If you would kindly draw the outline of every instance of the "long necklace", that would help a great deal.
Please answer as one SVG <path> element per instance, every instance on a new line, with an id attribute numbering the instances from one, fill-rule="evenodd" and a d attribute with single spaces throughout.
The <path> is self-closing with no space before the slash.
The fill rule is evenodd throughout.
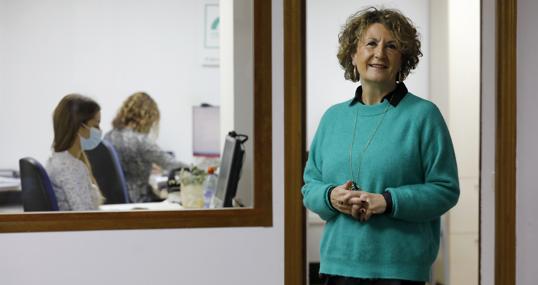
<path id="1" fill-rule="evenodd" d="M 363 156 L 366 151 L 371 143 L 380 126 L 383 121 L 388 110 L 392 102 L 394 95 L 392 95 L 383 113 L 381 118 L 378 122 L 374 130 L 370 135 L 365 145 L 362 150 L 359 154 L 358 159 L 358 166 L 356 179 L 353 172 L 352 153 L 355 140 L 357 121 L 358 123 L 359 107 L 356 111 L 353 132 L 352 141 L 349 148 L 349 157 L 350 171 L 352 182 L 351 190 L 361 190 L 360 186 L 357 184 L 360 173 L 362 162 Z"/>

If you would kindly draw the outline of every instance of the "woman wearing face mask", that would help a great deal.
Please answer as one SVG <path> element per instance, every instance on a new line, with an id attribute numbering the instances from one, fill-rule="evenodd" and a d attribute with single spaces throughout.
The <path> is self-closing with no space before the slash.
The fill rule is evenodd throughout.
<path id="1" fill-rule="evenodd" d="M 187 165 L 174 159 L 172 155 L 162 150 L 155 142 L 160 116 L 160 112 L 156 103 L 151 96 L 144 92 L 137 92 L 128 97 L 122 105 L 115 118 L 112 123 L 113 129 L 105 135 L 105 139 L 113 145 L 118 153 L 124 172 L 128 188 L 129 195 L 131 202 L 149 202 L 163 200 L 155 192 L 149 183 L 149 179 L 153 164 L 165 169 L 172 169 L 182 167 L 187 167 Z"/>
<path id="2" fill-rule="evenodd" d="M 60 210 L 65 211 L 73 210 L 80 211 L 97 210 L 103 199 L 92 174 L 90 165 L 84 151 L 95 148 L 101 141 L 101 131 L 99 127 L 100 119 L 100 106 L 93 99 L 76 94 L 71 94 L 64 97 L 54 110 L 53 119 L 54 136 L 53 147 L 54 151 L 47 164 L 46 169 L 50 177 Z"/>

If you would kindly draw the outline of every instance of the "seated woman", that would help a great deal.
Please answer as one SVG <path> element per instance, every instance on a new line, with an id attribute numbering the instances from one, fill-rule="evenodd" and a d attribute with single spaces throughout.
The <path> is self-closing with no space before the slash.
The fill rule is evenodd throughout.
<path id="1" fill-rule="evenodd" d="M 71 94 L 64 97 L 54 110 L 53 119 L 54 136 L 53 147 L 54 151 L 48 161 L 45 169 L 49 175 L 58 202 L 59 210 L 64 211 L 74 210 L 78 211 L 97 210 L 104 200 L 98 188 L 92 173 L 90 165 L 84 151 L 95 148 L 101 142 L 101 132 L 99 128 L 100 118 L 100 106 L 92 99 L 76 94 Z"/>
<path id="2" fill-rule="evenodd" d="M 147 94 L 143 92 L 139 92 L 128 97 L 121 107 L 112 123 L 113 129 L 105 135 L 105 139 L 111 142 L 118 153 L 124 172 L 131 202 L 148 202 L 162 200 L 154 192 L 149 182 L 149 178 L 154 164 L 164 169 L 172 169 L 182 167 L 187 167 L 187 165 L 174 159 L 172 155 L 164 151 L 155 143 L 155 139 L 150 137 L 150 132 L 155 133 L 158 128 L 160 113 L 156 102 Z"/>

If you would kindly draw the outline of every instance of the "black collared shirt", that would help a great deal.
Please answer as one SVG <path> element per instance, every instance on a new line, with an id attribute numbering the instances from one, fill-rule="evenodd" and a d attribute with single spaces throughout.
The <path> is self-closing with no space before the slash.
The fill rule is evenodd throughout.
<path id="1" fill-rule="evenodd" d="M 397 83 L 396 88 L 392 91 L 386 95 L 385 95 L 381 101 L 385 100 L 389 100 L 392 106 L 396 107 L 399 103 L 405 96 L 408 92 L 407 88 L 403 82 L 399 83 Z M 362 86 L 358 86 L 355 92 L 355 96 L 349 105 L 352 106 L 356 104 L 358 102 L 362 104 L 364 104 L 363 100 L 362 99 Z"/>

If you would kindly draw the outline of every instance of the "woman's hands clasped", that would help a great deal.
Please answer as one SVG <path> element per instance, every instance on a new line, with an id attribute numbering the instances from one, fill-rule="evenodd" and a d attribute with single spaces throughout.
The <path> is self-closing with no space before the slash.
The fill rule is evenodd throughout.
<path id="1" fill-rule="evenodd" d="M 372 215 L 385 213 L 386 207 L 386 202 L 384 197 L 380 194 L 370 193 L 362 190 L 356 191 L 351 191 L 352 181 L 347 181 L 347 182 L 333 189 L 330 194 L 330 201 L 334 208 L 343 213 L 350 215 L 359 221 L 364 222 L 370 219 Z"/>
<path id="2" fill-rule="evenodd" d="M 352 183 L 353 182 L 349 181 L 345 183 L 336 187 L 331 191 L 330 196 L 330 201 L 334 208 L 343 213 L 351 215 L 352 207 L 347 201 L 356 193 L 351 193 L 360 191 L 350 191 Z"/>

